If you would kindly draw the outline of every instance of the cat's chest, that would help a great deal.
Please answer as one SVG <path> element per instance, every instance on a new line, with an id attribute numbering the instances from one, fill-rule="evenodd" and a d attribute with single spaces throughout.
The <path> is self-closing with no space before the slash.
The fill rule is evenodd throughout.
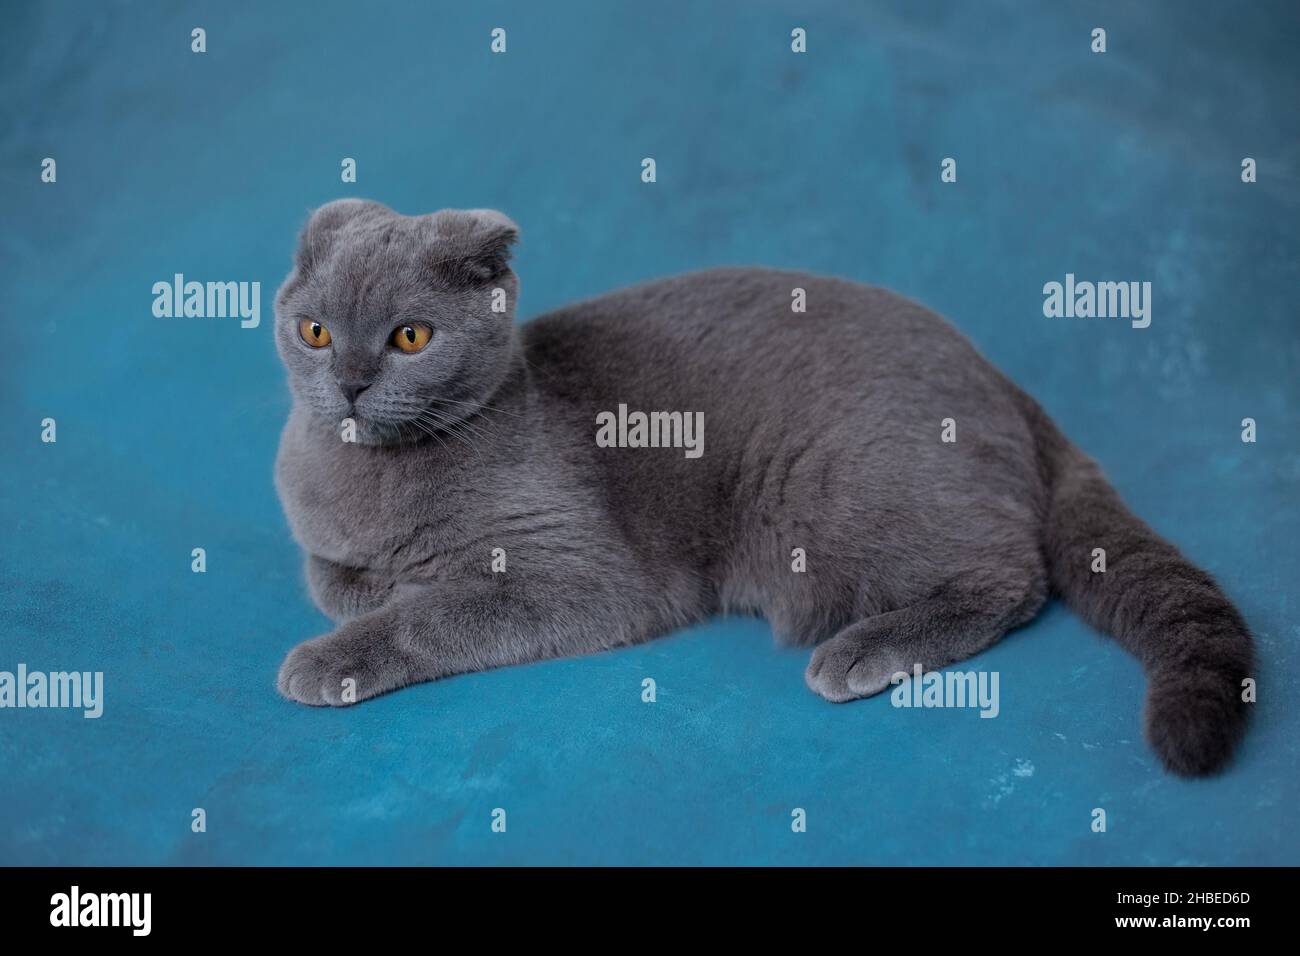
<path id="1" fill-rule="evenodd" d="M 439 493 L 437 470 L 413 449 L 404 452 L 342 443 L 326 444 L 291 427 L 283 435 L 276 467 L 276 482 L 294 537 L 309 552 L 347 566 L 397 570 L 428 562 L 437 548 L 438 529 L 448 521 L 445 497 Z"/>

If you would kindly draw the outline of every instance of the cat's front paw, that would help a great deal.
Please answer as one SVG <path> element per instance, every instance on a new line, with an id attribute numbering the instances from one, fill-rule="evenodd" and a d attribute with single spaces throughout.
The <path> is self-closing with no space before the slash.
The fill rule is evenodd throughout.
<path id="1" fill-rule="evenodd" d="M 406 663 L 390 644 L 358 629 L 345 626 L 338 631 L 301 643 L 290 652 L 280 668 L 277 684 L 281 695 L 298 702 L 318 706 L 346 706 L 412 683 L 412 676 Z"/>
<path id="2" fill-rule="evenodd" d="M 836 703 L 872 696 L 881 692 L 890 686 L 893 676 L 900 671 L 906 671 L 912 666 L 903 662 L 903 656 L 895 649 L 875 641 L 865 640 L 858 634 L 842 634 L 829 639 L 815 649 L 805 674 L 805 680 L 808 687 L 823 698 Z"/>

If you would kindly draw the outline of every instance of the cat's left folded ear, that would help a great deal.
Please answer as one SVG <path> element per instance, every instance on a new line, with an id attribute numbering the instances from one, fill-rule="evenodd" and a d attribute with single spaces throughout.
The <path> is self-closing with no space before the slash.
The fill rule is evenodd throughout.
<path id="1" fill-rule="evenodd" d="M 442 210 L 431 215 L 430 219 L 433 227 L 432 259 L 430 265 L 465 281 L 476 283 L 494 280 L 507 271 L 512 247 L 520 232 L 517 224 L 502 212 L 489 209 Z"/>
<path id="2" fill-rule="evenodd" d="M 350 198 L 330 202 L 313 211 L 300 233 L 296 259 L 299 270 L 304 273 L 310 272 L 318 262 L 326 258 L 344 229 L 348 225 L 364 218 L 377 219 L 394 215 L 388 207 L 376 202 Z"/>

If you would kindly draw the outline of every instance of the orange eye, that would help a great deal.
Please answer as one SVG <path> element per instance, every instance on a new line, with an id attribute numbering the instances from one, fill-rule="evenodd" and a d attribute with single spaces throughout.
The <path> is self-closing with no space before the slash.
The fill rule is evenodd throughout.
<path id="1" fill-rule="evenodd" d="M 394 330 L 391 341 L 393 345 L 408 353 L 415 353 L 421 351 L 428 343 L 432 335 L 432 331 L 428 326 L 417 323 L 401 326 Z"/>
<path id="2" fill-rule="evenodd" d="M 328 330 L 321 323 L 305 319 L 300 322 L 299 327 L 300 336 L 305 343 L 314 348 L 323 348 L 331 344 L 331 336 Z"/>

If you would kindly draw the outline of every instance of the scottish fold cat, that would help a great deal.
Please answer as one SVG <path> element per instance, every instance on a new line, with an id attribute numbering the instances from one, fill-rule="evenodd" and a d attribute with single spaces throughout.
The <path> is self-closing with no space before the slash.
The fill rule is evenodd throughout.
<path id="1" fill-rule="evenodd" d="M 1241 686 L 1254 667 L 1248 627 L 1211 578 L 1129 512 L 1094 462 L 1068 441 L 1036 403 L 989 364 L 942 318 L 895 293 L 843 280 L 768 269 L 721 269 L 648 282 L 514 324 L 517 278 L 508 265 L 517 227 L 501 213 L 477 209 L 404 217 L 375 202 L 342 200 L 316 210 L 303 229 L 292 270 L 276 296 L 275 337 L 295 397 L 276 464 L 276 482 L 294 535 L 304 549 L 310 593 L 337 628 L 292 649 L 279 672 L 279 691 L 302 704 L 339 705 L 454 674 L 635 644 L 720 612 L 763 615 L 780 641 L 813 648 L 805 682 L 827 701 L 848 701 L 885 691 L 896 673 L 942 668 L 975 655 L 1036 615 L 1053 592 L 1138 657 L 1150 678 L 1145 722 L 1150 743 L 1169 769 L 1185 774 L 1210 773 L 1225 764 L 1247 721 Z M 684 446 L 685 423 L 698 424 L 699 455 Z M 791 312 L 794 289 L 805 290 L 807 313 Z M 1106 552 L 1105 572 L 1093 571 L 1098 547 Z"/>

